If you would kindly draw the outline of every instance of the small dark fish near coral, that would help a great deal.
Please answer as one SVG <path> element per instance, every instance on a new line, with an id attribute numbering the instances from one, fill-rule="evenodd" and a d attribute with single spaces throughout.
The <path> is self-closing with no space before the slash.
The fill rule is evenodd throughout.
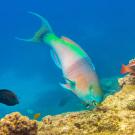
<path id="1" fill-rule="evenodd" d="M 20 103 L 19 102 L 19 101 L 16 95 L 14 95 L 16 94 L 11 91 L 6 89 L 0 89 L 0 103 L 2 103 L 9 106 L 13 106 Z"/>
<path id="2" fill-rule="evenodd" d="M 121 74 L 124 74 L 129 73 L 135 76 L 135 60 L 132 60 L 131 63 L 130 61 L 128 65 L 123 65 L 125 64 L 122 65 Z"/>

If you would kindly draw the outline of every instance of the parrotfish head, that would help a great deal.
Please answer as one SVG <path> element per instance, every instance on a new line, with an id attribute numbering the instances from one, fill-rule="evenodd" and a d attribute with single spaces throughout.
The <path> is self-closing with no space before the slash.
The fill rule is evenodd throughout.
<path id="1" fill-rule="evenodd" d="M 97 105 L 101 103 L 103 100 L 103 94 L 99 86 L 98 88 L 96 87 L 94 87 L 93 90 L 90 95 L 91 95 L 91 102 L 93 105 Z"/>
<path id="2" fill-rule="evenodd" d="M 86 106 L 87 107 L 96 106 L 100 104 L 103 100 L 103 94 L 101 90 L 100 91 L 100 87 L 94 87 L 90 88 L 88 93 L 84 96 L 85 95 L 81 96 L 81 98 L 84 102 Z"/>
<path id="3" fill-rule="evenodd" d="M 84 103 L 84 105 L 88 108 L 93 107 L 97 107 L 95 106 L 101 105 L 99 104 L 103 101 L 103 97 L 95 97 L 97 98 L 93 97 L 95 98 L 91 97 L 87 100 L 84 100 L 85 105 Z"/>

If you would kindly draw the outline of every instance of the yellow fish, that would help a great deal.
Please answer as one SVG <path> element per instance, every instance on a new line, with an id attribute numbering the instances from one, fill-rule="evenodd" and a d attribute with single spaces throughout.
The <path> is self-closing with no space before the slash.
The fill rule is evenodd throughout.
<path id="1" fill-rule="evenodd" d="M 36 113 L 38 114 L 34 114 L 34 116 L 33 116 L 36 121 L 41 115 L 41 113 Z"/>

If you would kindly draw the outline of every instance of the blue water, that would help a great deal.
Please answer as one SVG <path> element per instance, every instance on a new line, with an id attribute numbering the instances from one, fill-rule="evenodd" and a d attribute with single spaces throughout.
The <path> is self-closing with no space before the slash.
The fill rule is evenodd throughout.
<path id="1" fill-rule="evenodd" d="M 49 47 L 46 45 L 22 42 L 15 39 L 16 36 L 23 37 L 31 37 L 40 25 L 40 21 L 26 12 L 31 11 L 36 12 L 45 17 L 50 23 L 53 29 L 58 36 L 66 36 L 76 41 L 89 55 L 93 61 L 100 78 L 109 78 L 120 75 L 121 64 L 129 62 L 127 61 L 134 57 L 135 43 L 135 10 L 134 6 L 135 2 L 123 0 L 96 0 L 92 1 L 88 0 L 70 0 L 66 1 L 62 0 L 39 0 L 35 1 L 31 0 L 25 0 L 21 1 L 15 0 L 13 1 L 5 0 L 0 2 L 0 51 L 1 49 L 0 58 L 0 88 L 5 88 L 13 90 L 18 96 L 21 104 L 11 107 L 0 104 L 0 117 L 12 111 L 19 111 L 24 114 L 29 116 L 39 112 L 43 115 L 52 114 L 57 114 L 62 112 L 82 110 L 85 109 L 78 99 L 70 92 L 61 88 L 59 83 L 62 79 L 60 70 L 56 67 L 51 58 Z"/>

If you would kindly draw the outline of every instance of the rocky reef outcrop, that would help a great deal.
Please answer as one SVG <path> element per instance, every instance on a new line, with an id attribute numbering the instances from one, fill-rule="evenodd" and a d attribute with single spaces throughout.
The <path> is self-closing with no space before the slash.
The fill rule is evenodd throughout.
<path id="1" fill-rule="evenodd" d="M 125 85 L 134 85 L 135 83 L 135 76 L 133 75 L 128 75 L 123 78 L 121 78 L 118 80 L 121 87 L 121 88 Z"/>
<path id="2" fill-rule="evenodd" d="M 125 85 L 122 90 L 114 95 L 108 96 L 104 102 L 98 107 L 95 110 L 91 111 L 86 111 L 73 113 L 69 113 L 55 116 L 48 116 L 43 119 L 43 123 L 39 130 L 38 131 L 38 135 L 89 135 L 134 135 L 135 133 L 135 85 Z"/>
<path id="3" fill-rule="evenodd" d="M 67 113 L 54 116 L 47 116 L 42 119 L 42 121 L 38 122 L 34 120 L 30 120 L 26 117 L 22 116 L 18 113 L 13 113 L 8 115 L 4 118 L 0 120 L 0 135 L 135 135 L 135 79 L 133 75 L 128 75 L 123 78 L 120 78 L 119 81 L 121 87 L 120 91 L 114 94 L 107 97 L 98 107 L 91 111 L 87 111 L 77 112 Z"/>
<path id="4" fill-rule="evenodd" d="M 123 78 L 121 78 L 117 81 L 119 81 L 119 85 L 122 87 L 125 85 L 135 85 L 135 75 L 129 74 L 127 75 Z M 133 59 L 129 61 L 129 65 L 130 64 L 133 62 L 135 62 L 135 59 Z"/>
<path id="5" fill-rule="evenodd" d="M 72 113 L 67 113 L 55 116 L 46 116 L 43 120 L 38 131 L 38 135 L 135 135 L 135 85 L 134 76 L 130 75 L 128 75 L 123 78 L 120 78 L 119 81 L 121 88 L 121 90 L 113 95 L 108 96 L 100 106 L 99 106 L 95 109 L 91 111 L 76 112 Z M 123 84 L 122 80 L 123 82 L 124 80 L 124 86 Z"/>
<path id="6" fill-rule="evenodd" d="M 13 112 L 15 113 L 12 113 L 8 115 L 7 115 L 3 118 L 0 120 L 0 135 L 37 135 L 38 126 L 37 122 L 33 120 L 29 120 L 28 117 L 23 116 L 19 113 L 17 112 Z"/>

